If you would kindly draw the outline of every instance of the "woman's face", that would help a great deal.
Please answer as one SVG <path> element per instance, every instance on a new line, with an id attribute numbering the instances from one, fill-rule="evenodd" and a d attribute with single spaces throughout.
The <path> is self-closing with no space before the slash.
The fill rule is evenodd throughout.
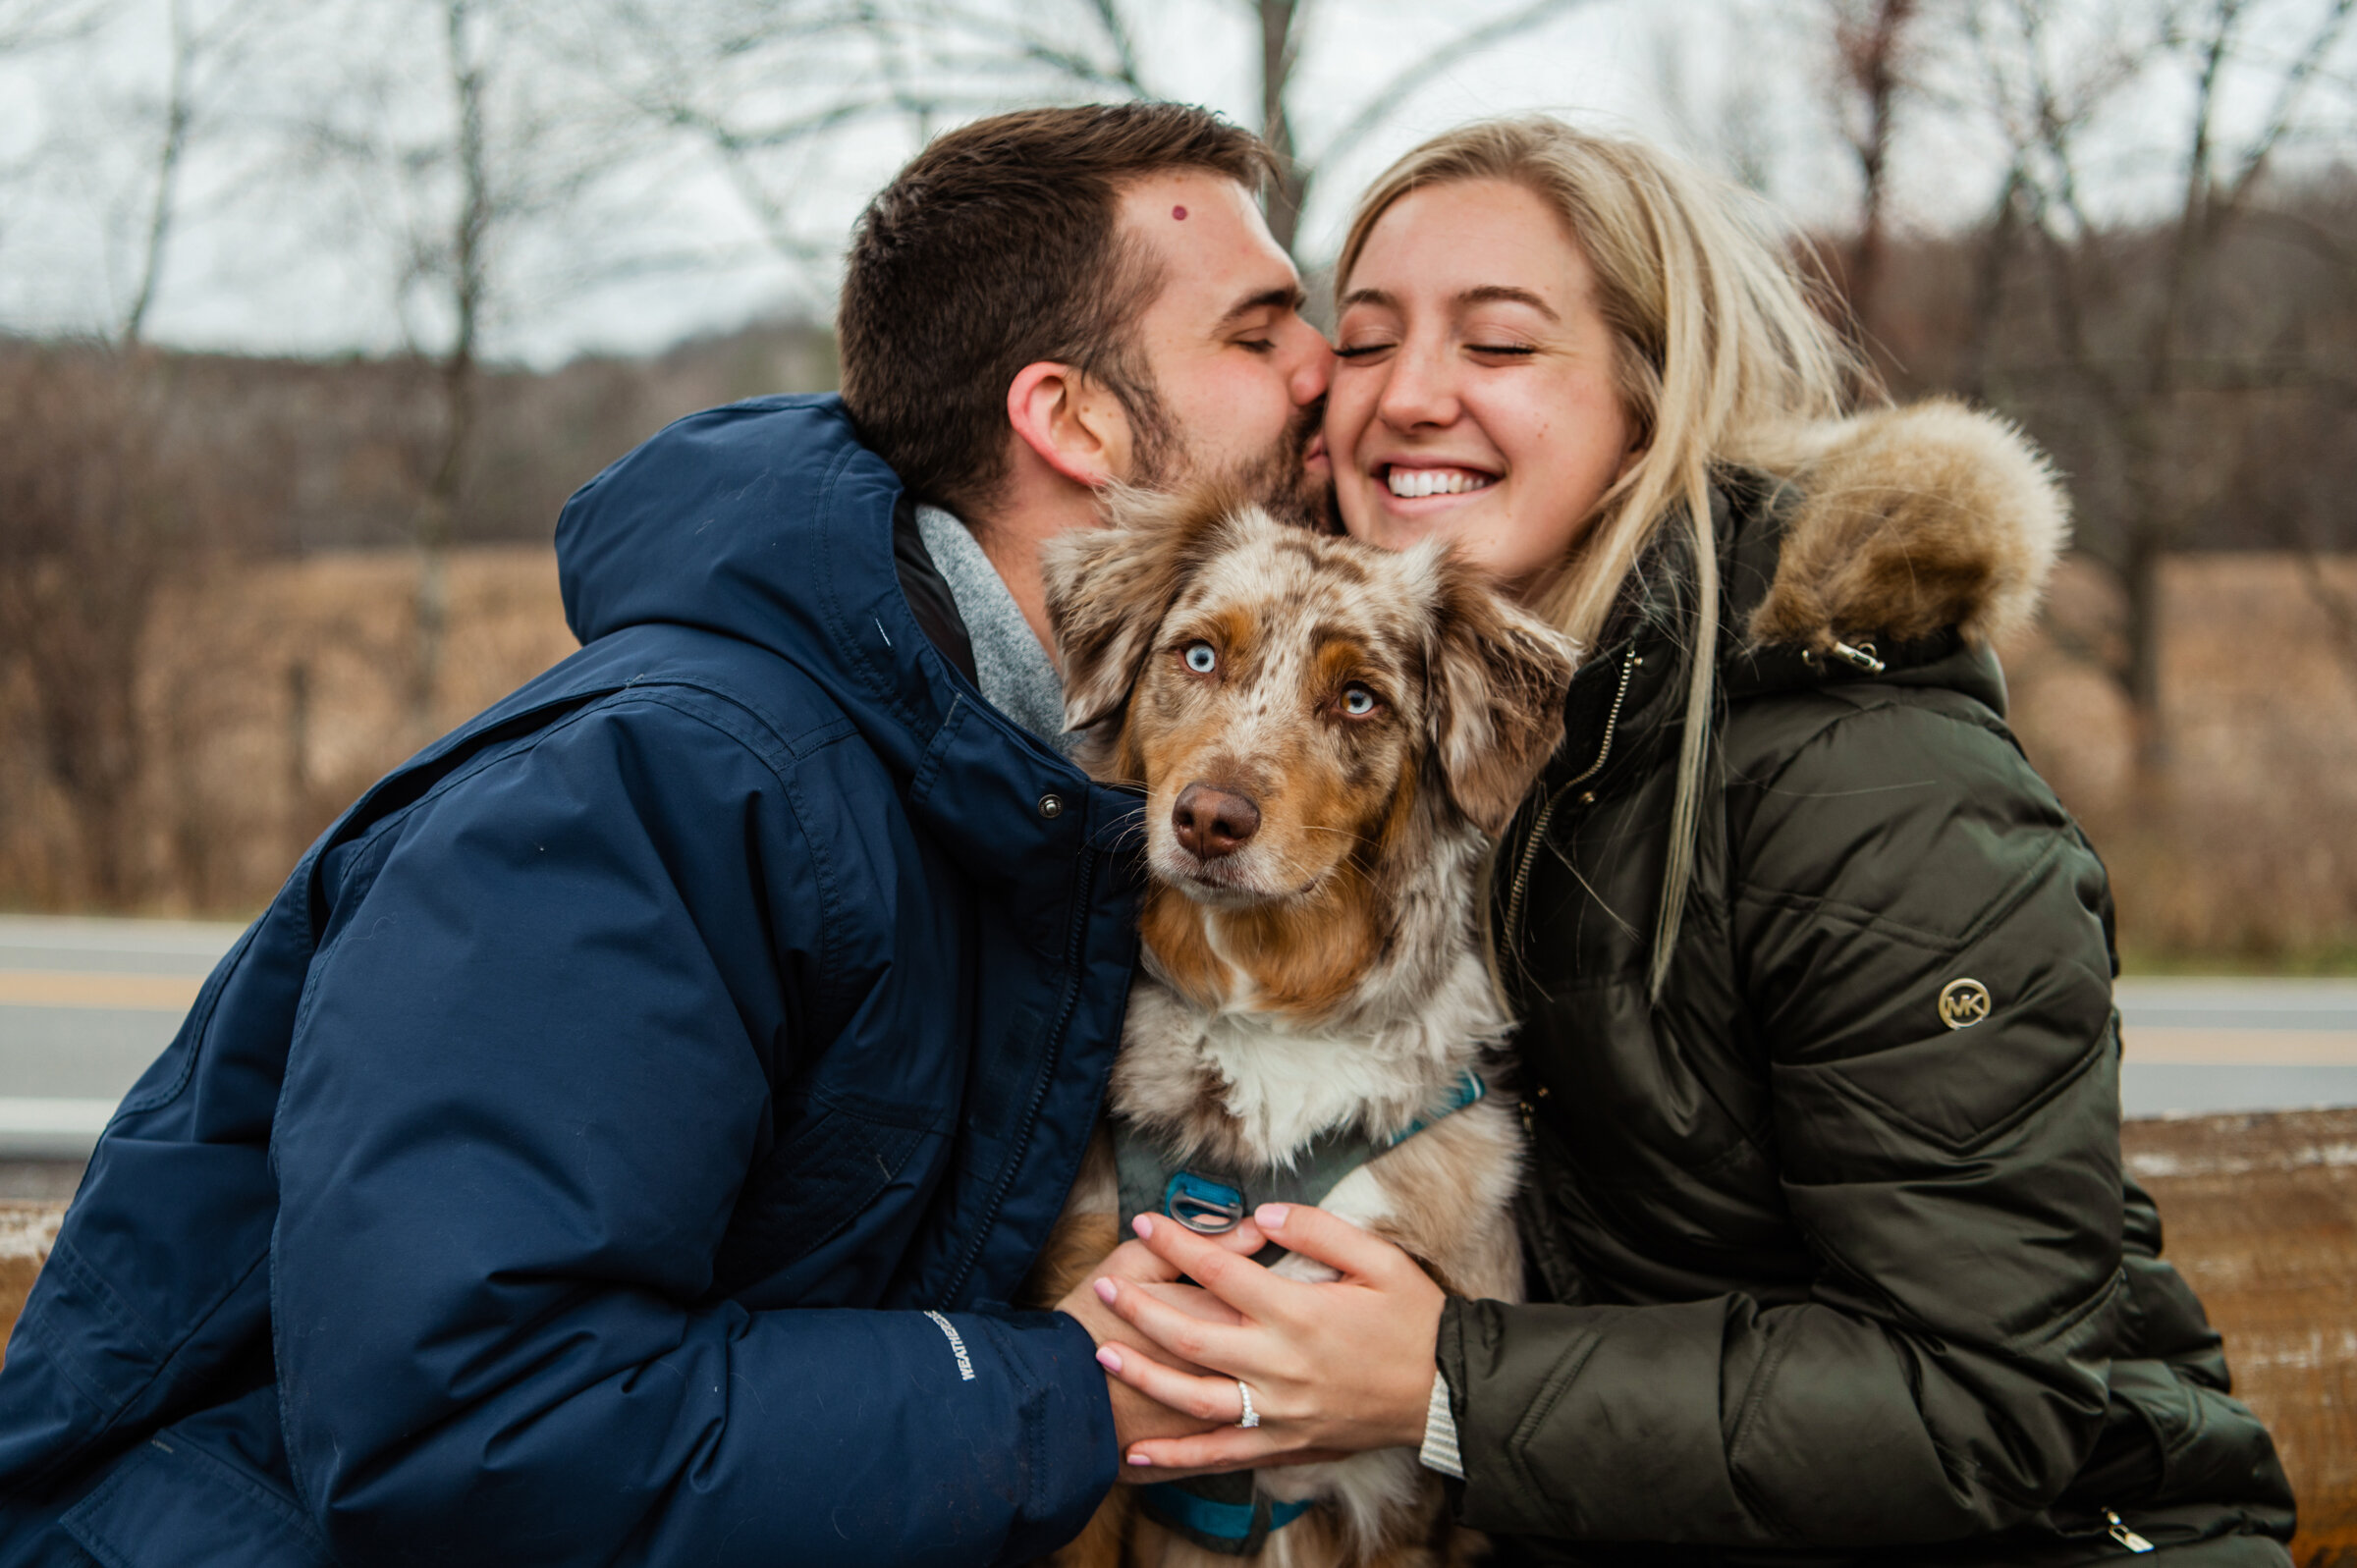
<path id="1" fill-rule="evenodd" d="M 1352 536 L 1394 549 L 1441 536 L 1525 598 L 1537 592 L 1577 547 L 1595 504 L 1637 455 L 1614 375 L 1616 337 L 1595 306 L 1590 266 L 1560 219 L 1540 197 L 1518 185 L 1482 179 L 1420 189 L 1398 200 L 1378 219 L 1341 297 L 1339 351 L 1324 426 L 1342 517 Z"/>

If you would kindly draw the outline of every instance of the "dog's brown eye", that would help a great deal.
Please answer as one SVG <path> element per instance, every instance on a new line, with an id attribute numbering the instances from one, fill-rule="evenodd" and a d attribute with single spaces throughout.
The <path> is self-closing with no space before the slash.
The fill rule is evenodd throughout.
<path id="1" fill-rule="evenodd" d="M 1218 667 L 1218 657 L 1210 642 L 1198 640 L 1187 645 L 1183 651 L 1182 657 L 1188 669 L 1198 674 L 1210 674 Z"/>
<path id="2" fill-rule="evenodd" d="M 1378 702 L 1365 686 L 1353 683 L 1345 688 L 1342 700 L 1343 711 L 1350 717 L 1366 717 L 1375 711 Z"/>

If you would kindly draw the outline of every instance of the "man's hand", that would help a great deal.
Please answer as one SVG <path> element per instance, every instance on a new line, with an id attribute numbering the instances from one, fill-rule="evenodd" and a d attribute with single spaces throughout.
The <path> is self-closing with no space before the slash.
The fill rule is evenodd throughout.
<path id="1" fill-rule="evenodd" d="M 1236 1314 L 1206 1291 L 1178 1283 L 1181 1271 L 1157 1256 L 1142 1243 L 1133 1239 L 1116 1248 L 1055 1309 L 1076 1318 L 1100 1347 L 1121 1334 L 1136 1335 L 1105 1303 L 1095 1283 L 1102 1279 L 1158 1284 L 1165 1304 L 1212 1323 L 1229 1325 L 1241 1322 Z M 1224 1425 L 1176 1411 L 1111 1376 L 1108 1379 L 1118 1442 L 1125 1455 L 1139 1441 L 1196 1435 Z M 1256 1225 L 1250 1219 L 1215 1242 L 1223 1249 L 1249 1257 L 1267 1243 Z M 1124 1464 L 1121 1480 L 1144 1482 L 1172 1479 L 1173 1471 L 1142 1474 Z M 1188 1372 L 1200 1374 L 1202 1369 L 1168 1358 Z"/>

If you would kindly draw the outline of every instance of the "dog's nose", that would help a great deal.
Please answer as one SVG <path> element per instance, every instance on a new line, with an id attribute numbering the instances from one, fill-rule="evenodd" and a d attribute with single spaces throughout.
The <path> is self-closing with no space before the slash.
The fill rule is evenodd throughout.
<path id="1" fill-rule="evenodd" d="M 1190 784 L 1179 793 L 1173 811 L 1174 826 L 1180 846 L 1205 860 L 1233 854 L 1254 835 L 1261 823 L 1258 808 L 1251 799 L 1198 782 Z"/>

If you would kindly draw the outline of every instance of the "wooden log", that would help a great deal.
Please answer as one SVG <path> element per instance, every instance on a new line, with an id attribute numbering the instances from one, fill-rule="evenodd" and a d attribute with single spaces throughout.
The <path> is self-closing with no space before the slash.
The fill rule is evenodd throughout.
<path id="1" fill-rule="evenodd" d="M 0 1203 L 0 1344 L 4 1344 L 25 1305 L 32 1283 L 55 1239 L 64 1212 L 63 1203 Z"/>
<path id="2" fill-rule="evenodd" d="M 2127 1165 L 2156 1197 L 2165 1224 L 2165 1251 L 2191 1282 L 2225 1338 L 2236 1392 L 2268 1423 L 2299 1499 L 2301 1529 L 2292 1548 L 2298 1568 L 2357 1568 L 2357 1109 L 2140 1120 L 2122 1129 Z M 0 1203 L 0 1336 L 12 1325 L 57 1232 L 62 1204 Z"/>
<path id="3" fill-rule="evenodd" d="M 2269 1426 L 2293 1486 L 2300 1516 L 2292 1556 L 2300 1568 L 2357 1568 L 2357 1109 L 2133 1120 L 2122 1131 L 2127 1166 L 2155 1197 L 2164 1222 L 2165 1253 L 2192 1284 L 2224 1339 L 2236 1394 Z"/>

